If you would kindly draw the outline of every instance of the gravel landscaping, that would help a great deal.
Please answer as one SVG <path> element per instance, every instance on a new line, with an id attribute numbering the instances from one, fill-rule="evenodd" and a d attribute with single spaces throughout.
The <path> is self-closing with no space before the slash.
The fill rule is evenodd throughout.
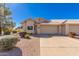
<path id="1" fill-rule="evenodd" d="M 40 54 L 40 39 L 38 38 L 33 38 L 31 39 L 21 39 L 19 43 L 18 41 L 18 44 L 16 46 L 20 48 L 22 52 L 22 56 L 39 56 Z"/>
<path id="2" fill-rule="evenodd" d="M 10 50 L 6 51 L 4 51 L 0 52 L 0 56 L 39 56 L 40 54 L 40 40 L 38 38 L 32 37 L 30 38 L 32 39 L 28 39 L 20 38 L 20 40 L 16 45 L 16 47 Z"/>

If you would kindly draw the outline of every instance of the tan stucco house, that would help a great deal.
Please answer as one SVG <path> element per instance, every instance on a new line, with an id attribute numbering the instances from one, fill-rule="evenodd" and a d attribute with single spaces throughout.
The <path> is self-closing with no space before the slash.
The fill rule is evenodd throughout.
<path id="1" fill-rule="evenodd" d="M 38 19 L 33 20 L 30 18 L 25 20 L 21 23 L 22 25 L 22 30 L 28 32 L 28 33 L 37 34 L 48 34 L 61 35 L 66 35 L 70 32 L 75 32 L 78 36 L 79 34 L 79 19 L 55 19 L 49 20 L 45 20 L 41 18 L 36 18 Z"/>

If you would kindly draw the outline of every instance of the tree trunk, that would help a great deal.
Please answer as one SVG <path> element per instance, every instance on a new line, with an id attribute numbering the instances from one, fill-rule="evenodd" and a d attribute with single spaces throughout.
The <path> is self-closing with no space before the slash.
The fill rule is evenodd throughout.
<path id="1" fill-rule="evenodd" d="M 0 28 L 0 35 L 3 35 L 4 33 L 1 27 Z"/>
<path id="2" fill-rule="evenodd" d="M 1 34 L 1 26 L 0 28 L 0 36 Z"/>

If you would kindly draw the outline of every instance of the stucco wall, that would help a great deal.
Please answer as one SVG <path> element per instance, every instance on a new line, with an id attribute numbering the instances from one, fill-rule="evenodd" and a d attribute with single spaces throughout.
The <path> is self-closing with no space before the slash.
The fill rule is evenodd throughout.
<path id="1" fill-rule="evenodd" d="M 24 23 L 22 23 L 22 24 L 23 29 L 22 27 L 23 31 L 26 31 L 26 22 Z"/>
<path id="2" fill-rule="evenodd" d="M 65 26 L 66 25 L 61 25 L 61 29 L 60 32 L 61 30 L 61 35 L 65 35 L 65 29 L 66 31 Z"/>
<path id="3" fill-rule="evenodd" d="M 22 24 L 23 28 L 23 30 L 29 33 L 34 33 L 34 21 L 30 20 L 27 20 L 26 22 Z M 28 27 L 29 26 L 33 26 L 33 30 L 28 30 L 27 26 Z"/>
<path id="4" fill-rule="evenodd" d="M 65 24 L 65 35 L 68 35 L 69 31 L 69 24 Z"/>
<path id="5" fill-rule="evenodd" d="M 30 33 L 34 33 L 34 21 L 28 20 L 26 26 L 26 32 Z M 33 30 L 28 30 L 27 27 L 29 26 L 33 26 Z"/>

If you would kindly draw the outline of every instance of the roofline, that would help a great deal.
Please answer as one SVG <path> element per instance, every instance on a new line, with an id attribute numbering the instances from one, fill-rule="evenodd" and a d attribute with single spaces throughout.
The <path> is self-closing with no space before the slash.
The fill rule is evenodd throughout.
<path id="1" fill-rule="evenodd" d="M 74 23 L 65 23 L 69 20 L 79 20 L 79 19 L 51 19 L 48 21 L 55 20 L 65 20 L 60 24 L 64 23 L 65 24 L 76 24 Z M 27 19 L 22 21 L 21 24 L 30 19 L 33 21 L 36 21 L 31 19 L 33 18 L 29 18 Z"/>

